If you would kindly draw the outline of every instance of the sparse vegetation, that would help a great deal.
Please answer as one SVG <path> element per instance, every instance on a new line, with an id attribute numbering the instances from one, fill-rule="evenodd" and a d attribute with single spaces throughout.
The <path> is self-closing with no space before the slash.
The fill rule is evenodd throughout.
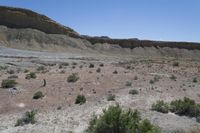
<path id="1" fill-rule="evenodd" d="M 134 95 L 139 94 L 138 90 L 134 89 L 130 90 L 129 89 L 129 94 L 130 94 Z"/>
<path id="2" fill-rule="evenodd" d="M 28 73 L 29 71 L 30 70 L 26 69 L 25 68 L 24 73 Z"/>
<path id="3" fill-rule="evenodd" d="M 173 62 L 173 66 L 178 67 L 179 66 L 179 62 Z"/>
<path id="4" fill-rule="evenodd" d="M 197 83 L 197 78 L 195 76 L 193 79 L 193 83 Z"/>
<path id="5" fill-rule="evenodd" d="M 114 74 L 118 74 L 117 70 L 116 70 L 112 73 Z"/>
<path id="6" fill-rule="evenodd" d="M 171 102 L 170 105 L 170 111 L 175 113 L 175 114 L 187 116 L 192 117 L 196 117 L 200 115 L 200 104 L 196 104 L 194 100 L 190 99 L 191 98 L 184 97 L 184 99 L 182 100 L 176 100 Z"/>
<path id="7" fill-rule="evenodd" d="M 7 73 L 10 74 L 14 74 L 15 72 L 15 71 L 11 69 L 12 70 L 7 70 Z"/>
<path id="8" fill-rule="evenodd" d="M 102 72 L 101 71 L 101 69 L 99 68 L 95 71 L 98 73 Z"/>
<path id="9" fill-rule="evenodd" d="M 105 65 L 102 63 L 98 66 L 103 67 Z"/>
<path id="10" fill-rule="evenodd" d="M 15 79 L 19 77 L 16 75 L 12 75 L 7 78 L 9 79 Z"/>
<path id="11" fill-rule="evenodd" d="M 152 110 L 164 113 L 168 113 L 169 111 L 169 105 L 162 100 L 157 101 L 155 104 L 152 105 Z"/>
<path id="12" fill-rule="evenodd" d="M 23 118 L 18 119 L 15 125 L 16 126 L 22 126 L 27 124 L 31 124 L 29 123 L 34 124 L 36 123 L 35 116 L 37 112 L 36 110 L 31 110 L 33 111 L 27 111 L 24 116 Z"/>
<path id="13" fill-rule="evenodd" d="M 45 66 L 39 66 L 37 69 L 38 72 L 42 72 L 43 73 L 47 72 L 47 68 L 46 70 Z"/>
<path id="14" fill-rule="evenodd" d="M 115 95 L 111 93 L 110 92 L 107 96 L 107 101 L 115 101 Z"/>
<path id="15" fill-rule="evenodd" d="M 86 99 L 84 95 L 79 95 L 76 97 L 75 104 L 83 105 L 81 104 L 84 104 L 86 101 Z"/>
<path id="16" fill-rule="evenodd" d="M 72 73 L 67 79 L 68 82 L 73 83 L 77 81 L 78 81 L 79 77 L 78 77 L 77 73 Z"/>
<path id="17" fill-rule="evenodd" d="M 75 62 L 73 62 L 72 65 L 74 65 L 74 66 L 78 64 Z"/>
<path id="18" fill-rule="evenodd" d="M 27 74 L 25 78 L 28 79 L 36 79 L 37 78 L 36 73 L 32 72 L 28 73 L 30 74 Z"/>
<path id="19" fill-rule="evenodd" d="M 128 81 L 126 82 L 126 86 L 130 86 L 128 87 L 132 86 L 132 82 Z"/>
<path id="20" fill-rule="evenodd" d="M 1 86 L 3 88 L 9 88 L 16 87 L 14 86 L 18 83 L 14 80 L 6 79 L 2 81 Z"/>
<path id="21" fill-rule="evenodd" d="M 90 63 L 89 68 L 94 68 L 94 64 L 91 64 Z"/>
<path id="22" fill-rule="evenodd" d="M 159 128 L 150 123 L 150 121 L 146 119 L 144 120 L 142 120 L 140 114 L 137 110 L 133 111 L 130 109 L 126 111 L 123 111 L 121 107 L 118 105 L 114 106 L 110 106 L 108 109 L 104 109 L 103 111 L 103 114 L 99 116 L 93 116 L 89 123 L 89 127 L 87 128 L 86 133 L 138 133 L 136 132 L 140 131 L 140 133 L 159 133 L 161 132 Z"/>
<path id="23" fill-rule="evenodd" d="M 171 75 L 170 78 L 172 80 L 176 81 L 177 77 L 175 75 Z"/>
<path id="24" fill-rule="evenodd" d="M 197 119 L 200 115 L 200 104 L 195 103 L 195 101 L 190 99 L 191 98 L 184 97 L 184 99 L 183 100 L 179 100 L 171 101 L 171 103 L 170 104 L 166 103 L 163 101 L 157 101 L 157 103 L 152 105 L 152 109 L 158 111 L 158 112 L 167 113 L 169 111 L 181 116 L 196 117 Z"/>
<path id="25" fill-rule="evenodd" d="M 33 99 L 39 99 L 44 97 L 44 95 L 41 91 L 37 91 L 33 96 Z"/>

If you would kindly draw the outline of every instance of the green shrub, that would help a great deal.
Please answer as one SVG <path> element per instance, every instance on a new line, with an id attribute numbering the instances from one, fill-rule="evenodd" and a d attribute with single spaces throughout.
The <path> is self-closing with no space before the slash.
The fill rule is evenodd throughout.
<path id="1" fill-rule="evenodd" d="M 25 68 L 24 73 L 28 73 L 29 71 L 30 70 L 26 69 Z"/>
<path id="2" fill-rule="evenodd" d="M 29 72 L 31 73 L 27 74 L 25 78 L 28 79 L 33 79 L 37 78 L 36 73 L 32 72 Z"/>
<path id="3" fill-rule="evenodd" d="M 117 70 L 116 70 L 112 73 L 114 74 L 118 74 Z"/>
<path id="4" fill-rule="evenodd" d="M 128 81 L 126 82 L 126 86 L 132 86 L 132 82 Z"/>
<path id="5" fill-rule="evenodd" d="M 200 115 L 200 104 L 196 104 L 195 101 L 190 99 L 191 98 L 184 97 L 184 99 L 182 100 L 176 100 L 171 102 L 170 105 L 170 111 L 182 116 L 182 115 L 192 117 L 196 117 Z"/>
<path id="6" fill-rule="evenodd" d="M 115 101 L 115 95 L 110 93 L 107 95 L 107 101 Z"/>
<path id="7" fill-rule="evenodd" d="M 181 116 L 196 117 L 196 118 L 200 116 L 200 104 L 195 103 L 195 101 L 189 98 L 185 97 L 184 98 L 182 101 L 181 99 L 172 101 L 171 100 L 170 104 L 168 104 L 163 101 L 157 101 L 157 103 L 152 105 L 152 110 L 159 111 L 157 112 L 168 113 L 166 112 L 170 111 L 176 114 Z"/>
<path id="8" fill-rule="evenodd" d="M 7 73 L 10 74 L 14 74 L 16 72 L 13 70 L 8 70 Z"/>
<path id="9" fill-rule="evenodd" d="M 139 93 L 138 90 L 132 89 L 133 90 L 129 90 L 129 94 L 135 95 Z"/>
<path id="10" fill-rule="evenodd" d="M 150 84 L 154 84 L 154 80 L 151 79 L 149 82 Z"/>
<path id="11" fill-rule="evenodd" d="M 38 69 L 36 70 L 40 72 L 45 70 L 46 68 L 44 66 L 40 66 L 37 68 Z"/>
<path id="12" fill-rule="evenodd" d="M 12 75 L 7 78 L 9 79 L 15 79 L 19 77 L 16 75 Z"/>
<path id="13" fill-rule="evenodd" d="M 105 65 L 102 63 L 98 66 L 103 67 Z"/>
<path id="14" fill-rule="evenodd" d="M 33 95 L 33 99 L 37 99 L 45 97 L 44 96 L 44 94 L 40 91 L 38 91 Z"/>
<path id="15" fill-rule="evenodd" d="M 99 68 L 95 71 L 98 73 L 102 72 L 101 71 L 101 69 Z"/>
<path id="16" fill-rule="evenodd" d="M 152 105 L 152 110 L 164 113 L 168 113 L 169 111 L 169 105 L 162 100 L 157 101 L 155 104 Z"/>
<path id="17" fill-rule="evenodd" d="M 3 88 L 9 88 L 16 87 L 14 86 L 18 83 L 14 80 L 6 79 L 2 81 L 1 86 Z"/>
<path id="18" fill-rule="evenodd" d="M 91 64 L 90 63 L 89 68 L 94 68 L 94 64 Z"/>
<path id="19" fill-rule="evenodd" d="M 130 109 L 126 111 L 123 111 L 121 107 L 118 105 L 114 106 L 110 106 L 107 110 L 105 109 L 103 110 L 103 114 L 98 117 L 96 116 L 92 116 L 94 117 L 90 120 L 88 128 L 86 129 L 86 133 L 160 133 L 160 131 L 157 127 L 150 123 L 150 121 L 146 120 L 142 120 L 140 114 L 137 110 L 133 111 Z"/>
<path id="20" fill-rule="evenodd" d="M 76 97 L 75 104 L 83 105 L 81 104 L 84 104 L 86 101 L 86 99 L 84 95 L 79 95 Z"/>
<path id="21" fill-rule="evenodd" d="M 36 122 L 35 117 L 35 116 L 37 112 L 36 110 L 32 110 L 32 111 L 29 112 L 29 111 L 26 112 L 24 117 L 20 119 L 18 119 L 15 125 L 16 126 L 22 126 L 26 124 L 31 124 L 29 123 L 34 124 Z"/>
<path id="22" fill-rule="evenodd" d="M 173 66 L 177 66 L 175 67 L 179 66 L 179 62 L 173 62 Z"/>
<path id="23" fill-rule="evenodd" d="M 176 81 L 177 77 L 175 75 L 171 75 L 170 78 L 172 80 Z"/>
<path id="24" fill-rule="evenodd" d="M 77 65 L 77 63 L 75 62 L 73 62 L 72 65 Z"/>
<path id="25" fill-rule="evenodd" d="M 78 81 L 79 78 L 77 74 L 76 73 L 72 73 L 67 79 L 67 81 L 73 83 L 77 81 Z"/>
<path id="26" fill-rule="evenodd" d="M 193 83 L 197 83 L 197 78 L 195 78 L 197 77 L 193 78 Z"/>

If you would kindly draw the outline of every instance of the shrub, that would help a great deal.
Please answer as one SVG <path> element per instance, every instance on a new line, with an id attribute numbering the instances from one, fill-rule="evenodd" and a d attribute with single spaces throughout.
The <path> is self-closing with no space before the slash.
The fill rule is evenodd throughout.
<path id="1" fill-rule="evenodd" d="M 101 69 L 99 68 L 95 71 L 98 73 L 102 72 L 101 71 Z"/>
<path id="2" fill-rule="evenodd" d="M 195 101 L 190 99 L 191 98 L 184 97 L 184 99 L 182 100 L 176 100 L 171 102 L 170 105 L 170 111 L 182 116 L 182 115 L 192 117 L 196 117 L 200 115 L 200 105 L 195 103 Z"/>
<path id="3" fill-rule="evenodd" d="M 39 66 L 37 69 L 37 71 L 41 72 L 42 71 L 46 70 L 47 69 L 43 66 Z"/>
<path id="4" fill-rule="evenodd" d="M 179 66 L 179 62 L 173 62 L 173 66 L 177 66 L 175 67 Z"/>
<path id="5" fill-rule="evenodd" d="M 94 68 L 94 64 L 91 64 L 90 63 L 89 68 Z"/>
<path id="6" fill-rule="evenodd" d="M 37 99 L 45 97 L 44 96 L 44 94 L 40 91 L 38 91 L 33 95 L 33 99 Z"/>
<path id="7" fill-rule="evenodd" d="M 132 86 L 132 82 L 128 81 L 126 82 L 126 86 Z"/>
<path id="8" fill-rule="evenodd" d="M 7 78 L 9 79 L 15 79 L 19 77 L 16 75 L 12 75 Z"/>
<path id="9" fill-rule="evenodd" d="M 118 72 L 116 70 L 112 73 L 114 74 L 118 74 Z"/>
<path id="10" fill-rule="evenodd" d="M 4 80 L 3 80 L 1 84 L 2 88 L 9 88 L 16 87 L 14 86 L 18 83 L 14 80 L 6 79 Z"/>
<path id="11" fill-rule="evenodd" d="M 196 117 L 196 118 L 200 116 L 200 104 L 195 103 L 195 101 L 189 98 L 185 97 L 184 98 L 183 100 L 177 100 L 171 101 L 171 103 L 169 104 L 165 103 L 162 101 L 157 101 L 157 103 L 152 105 L 152 110 L 155 110 L 159 112 L 168 113 L 166 112 L 170 111 L 176 114 L 181 116 Z"/>
<path id="12" fill-rule="evenodd" d="M 149 82 L 150 84 L 154 84 L 154 80 L 151 79 Z"/>
<path id="13" fill-rule="evenodd" d="M 168 113 L 169 111 L 169 105 L 162 100 L 157 101 L 155 104 L 152 105 L 152 110 L 164 113 Z"/>
<path id="14" fill-rule="evenodd" d="M 86 99 L 84 95 L 79 95 L 76 97 L 75 104 L 83 105 L 81 104 L 84 104 L 86 101 Z"/>
<path id="15" fill-rule="evenodd" d="M 36 73 L 32 72 L 29 72 L 31 73 L 27 74 L 25 78 L 28 79 L 33 79 L 37 78 Z"/>
<path id="16" fill-rule="evenodd" d="M 30 71 L 26 69 L 25 68 L 24 73 L 28 73 Z"/>
<path id="17" fill-rule="evenodd" d="M 135 95 L 139 93 L 138 90 L 133 89 L 129 91 L 129 94 Z"/>
<path id="18" fill-rule="evenodd" d="M 16 72 L 13 70 L 8 70 L 7 73 L 10 74 L 14 74 Z"/>
<path id="19" fill-rule="evenodd" d="M 69 63 L 67 62 L 62 63 L 61 65 L 65 66 L 69 66 Z"/>
<path id="20" fill-rule="evenodd" d="M 72 65 L 77 65 L 77 63 L 75 62 L 73 62 Z"/>
<path id="21" fill-rule="evenodd" d="M 90 120 L 88 128 L 86 129 L 86 133 L 136 133 L 140 131 L 140 133 L 160 133 L 160 131 L 157 127 L 150 123 L 150 121 L 146 120 L 142 120 L 140 114 L 137 110 L 133 111 L 130 109 L 126 111 L 123 111 L 121 107 L 118 105 L 114 106 L 109 106 L 107 110 L 105 109 L 103 110 L 103 114 L 98 117 L 94 115 L 92 119 Z"/>
<path id="22" fill-rule="evenodd" d="M 197 78 L 195 78 L 197 77 L 193 78 L 193 82 L 196 83 L 197 83 Z"/>
<path id="23" fill-rule="evenodd" d="M 105 65 L 102 63 L 98 66 L 103 67 Z"/>
<path id="24" fill-rule="evenodd" d="M 37 112 L 36 110 L 32 110 L 32 111 L 29 112 L 29 111 L 26 112 L 24 117 L 20 119 L 18 119 L 15 125 L 16 126 L 22 126 L 26 124 L 30 124 L 28 123 L 34 124 L 36 122 L 35 117 L 35 116 Z"/>
<path id="25" fill-rule="evenodd" d="M 77 74 L 76 73 L 72 73 L 67 79 L 68 82 L 72 82 L 73 83 L 77 81 L 78 81 L 79 78 Z"/>
<path id="26" fill-rule="evenodd" d="M 176 81 L 177 77 L 175 75 L 171 75 L 170 78 L 172 80 Z"/>
<path id="27" fill-rule="evenodd" d="M 107 95 L 107 101 L 115 101 L 115 95 L 110 93 Z"/>

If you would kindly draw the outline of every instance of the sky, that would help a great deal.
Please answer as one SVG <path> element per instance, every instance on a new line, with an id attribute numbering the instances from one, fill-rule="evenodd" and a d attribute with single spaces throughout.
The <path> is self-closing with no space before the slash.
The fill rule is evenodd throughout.
<path id="1" fill-rule="evenodd" d="M 154 40 L 173 41 L 185 41 L 200 42 L 200 0 L 0 0 L 0 6 L 11 6 L 25 8 L 30 9 L 39 13 L 43 14 L 60 23 L 63 25 L 70 27 L 76 31 L 81 34 L 95 36 L 108 36 L 114 38 L 134 38 Z"/>

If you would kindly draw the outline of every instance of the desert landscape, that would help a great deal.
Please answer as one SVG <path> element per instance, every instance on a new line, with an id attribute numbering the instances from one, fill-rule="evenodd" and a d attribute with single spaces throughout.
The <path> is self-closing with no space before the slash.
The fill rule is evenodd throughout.
<path id="1" fill-rule="evenodd" d="M 176 133 L 181 132 L 186 133 L 193 129 L 200 131 L 199 115 L 200 91 L 200 44 L 187 42 L 163 42 L 133 39 L 118 40 L 105 37 L 92 37 L 80 35 L 70 28 L 63 26 L 44 16 L 25 9 L 6 7 L 0 7 L 0 81 L 1 85 L 0 92 L 0 133 L 47 133 L 81 133 L 85 132 L 93 115 L 100 115 L 104 112 L 102 110 L 112 106 L 118 105 L 124 109 L 136 109 L 140 112 L 142 119 L 147 119 L 159 128 L 162 133 Z M 165 110 L 165 104 L 159 109 L 152 105 L 161 100 L 168 103 L 175 100 L 184 99 L 184 97 L 195 101 L 196 112 L 188 111 L 192 114 L 180 114 L 170 109 Z M 34 124 L 24 124 L 16 126 L 17 121 L 24 116 L 26 111 L 36 110 L 35 120 Z M 28 25 L 27 21 L 31 21 L 33 26 Z M 77 97 L 81 97 L 81 101 L 77 100 Z"/>

